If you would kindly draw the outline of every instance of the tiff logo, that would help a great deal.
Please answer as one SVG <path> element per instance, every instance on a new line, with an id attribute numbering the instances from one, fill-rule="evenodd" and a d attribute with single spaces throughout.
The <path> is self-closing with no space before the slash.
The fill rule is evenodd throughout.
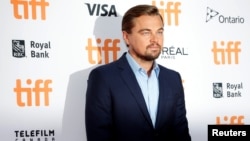
<path id="1" fill-rule="evenodd" d="M 49 6 L 49 3 L 44 0 L 11 0 L 11 3 L 13 6 L 14 17 L 17 19 L 29 19 L 30 17 L 30 9 L 31 11 L 32 19 L 35 20 L 37 19 L 37 13 L 38 7 L 40 7 L 40 11 L 41 17 L 42 20 L 46 20 L 46 6 Z"/>
<path id="2" fill-rule="evenodd" d="M 46 80 L 44 81 L 41 79 L 36 80 L 34 86 L 32 86 L 32 82 L 33 83 L 31 79 L 27 79 L 26 81 L 27 87 L 22 86 L 21 81 L 22 80 L 18 79 L 16 81 L 16 86 L 14 89 L 14 91 L 16 94 L 17 105 L 21 107 L 28 106 L 34 106 L 35 103 L 35 106 L 40 106 L 40 102 L 43 101 L 45 106 L 49 106 L 49 93 L 52 92 L 52 88 L 48 85 L 52 83 L 52 80 Z M 43 93 L 43 100 L 41 100 L 41 93 Z"/>
<path id="3" fill-rule="evenodd" d="M 118 59 L 118 52 L 120 51 L 120 47 L 117 45 L 121 42 L 120 41 L 119 39 L 113 39 L 115 40 L 109 39 L 105 39 L 102 47 L 101 43 L 102 45 L 102 40 L 100 38 L 96 39 L 97 46 L 93 46 L 92 41 L 93 40 L 89 38 L 88 41 L 88 46 L 87 44 L 86 49 L 88 53 L 88 60 L 90 64 L 102 64 L 103 62 L 102 60 L 104 59 L 104 63 L 106 64 L 112 61 L 112 60 L 110 61 L 109 57 L 110 55 L 113 56 L 113 61 Z M 93 56 L 96 55 L 95 57 Z"/>
<path id="4" fill-rule="evenodd" d="M 173 24 L 176 26 L 180 25 L 179 24 L 179 15 L 181 12 L 181 10 L 179 8 L 181 4 L 180 2 L 167 2 L 167 3 L 166 5 L 164 1 L 160 1 L 160 7 L 157 6 L 156 1 L 152 1 L 152 5 L 156 6 L 158 7 L 161 14 L 165 22 L 165 16 L 167 16 L 167 23 L 169 26 Z M 174 24 L 172 21 L 173 17 L 174 19 Z"/>
<path id="5" fill-rule="evenodd" d="M 244 116 L 242 115 L 238 116 L 227 116 L 221 117 L 217 116 L 216 119 L 216 124 L 219 125 L 223 124 L 236 125 L 244 125 L 244 121 L 242 120 L 244 120 Z"/>
<path id="6" fill-rule="evenodd" d="M 217 43 L 216 41 L 214 41 L 212 50 L 214 58 L 214 62 L 216 65 L 225 64 L 232 64 L 233 59 L 235 64 L 239 64 L 239 52 L 241 52 L 241 48 L 240 50 L 239 45 L 242 43 L 239 41 L 234 41 L 236 42 L 230 41 L 226 43 L 223 41 L 219 42 L 221 43 Z M 220 48 L 219 49 L 218 44 L 219 44 L 223 47 Z M 224 47 L 224 46 L 226 46 L 225 50 Z"/>

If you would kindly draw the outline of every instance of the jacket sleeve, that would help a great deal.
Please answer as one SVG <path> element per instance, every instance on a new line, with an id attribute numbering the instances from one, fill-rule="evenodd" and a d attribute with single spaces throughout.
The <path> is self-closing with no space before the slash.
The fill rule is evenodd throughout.
<path id="1" fill-rule="evenodd" d="M 174 124 L 175 130 L 175 135 L 177 139 L 175 140 L 182 141 L 191 141 L 191 138 L 189 132 L 188 121 L 186 116 L 186 112 L 185 99 L 184 91 L 182 83 L 180 74 L 178 73 L 177 73 L 178 79 L 179 81 L 175 83 L 178 84 L 179 88 L 179 92 L 177 100 L 175 120 L 175 126 Z"/>
<path id="2" fill-rule="evenodd" d="M 104 79 L 105 75 L 99 70 L 98 69 L 94 69 L 90 74 L 88 79 L 87 85 L 88 83 L 86 94 L 86 99 L 85 116 L 86 132 L 88 141 L 111 141 L 113 137 L 112 136 L 113 129 L 112 125 L 111 108 L 111 100 L 107 86 Z"/>

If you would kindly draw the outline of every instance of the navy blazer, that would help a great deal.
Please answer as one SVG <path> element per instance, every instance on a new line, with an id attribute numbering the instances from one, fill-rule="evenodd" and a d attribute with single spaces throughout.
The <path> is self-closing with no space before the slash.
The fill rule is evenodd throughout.
<path id="1" fill-rule="evenodd" d="M 109 64 L 97 67 L 91 71 L 88 79 L 88 83 L 86 95 L 85 119 L 87 139 L 89 141 L 166 141 L 170 140 L 175 141 L 192 141 L 189 133 L 188 122 L 186 116 L 186 111 L 183 88 L 181 78 L 178 72 L 168 69 L 160 65 L 159 82 L 159 96 L 158 109 L 155 127 L 153 127 L 150 116 L 145 103 L 143 95 L 135 76 L 128 62 L 124 53 L 120 59 Z"/>

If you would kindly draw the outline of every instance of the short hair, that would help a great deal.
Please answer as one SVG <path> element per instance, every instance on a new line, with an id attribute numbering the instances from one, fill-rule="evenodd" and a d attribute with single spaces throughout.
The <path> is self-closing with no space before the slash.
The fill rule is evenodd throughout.
<path id="1" fill-rule="evenodd" d="M 155 16 L 160 16 L 160 17 L 163 23 L 163 19 L 160 13 L 159 12 L 158 8 L 156 6 L 143 4 L 144 5 L 137 5 L 133 7 L 132 7 L 129 9 L 128 10 L 124 15 L 122 19 L 122 31 L 126 31 L 127 33 L 131 33 L 131 29 L 134 27 L 134 23 L 133 21 L 134 19 L 143 15 L 147 15 L 152 16 L 157 15 Z"/>

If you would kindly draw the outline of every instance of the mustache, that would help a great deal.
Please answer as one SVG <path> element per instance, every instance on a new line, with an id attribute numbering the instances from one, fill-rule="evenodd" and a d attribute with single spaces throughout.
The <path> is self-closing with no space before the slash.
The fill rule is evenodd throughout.
<path id="1" fill-rule="evenodd" d="M 153 47 L 157 47 L 162 48 L 160 47 L 162 46 L 157 43 L 153 43 L 149 45 L 148 44 L 147 48 Z"/>

